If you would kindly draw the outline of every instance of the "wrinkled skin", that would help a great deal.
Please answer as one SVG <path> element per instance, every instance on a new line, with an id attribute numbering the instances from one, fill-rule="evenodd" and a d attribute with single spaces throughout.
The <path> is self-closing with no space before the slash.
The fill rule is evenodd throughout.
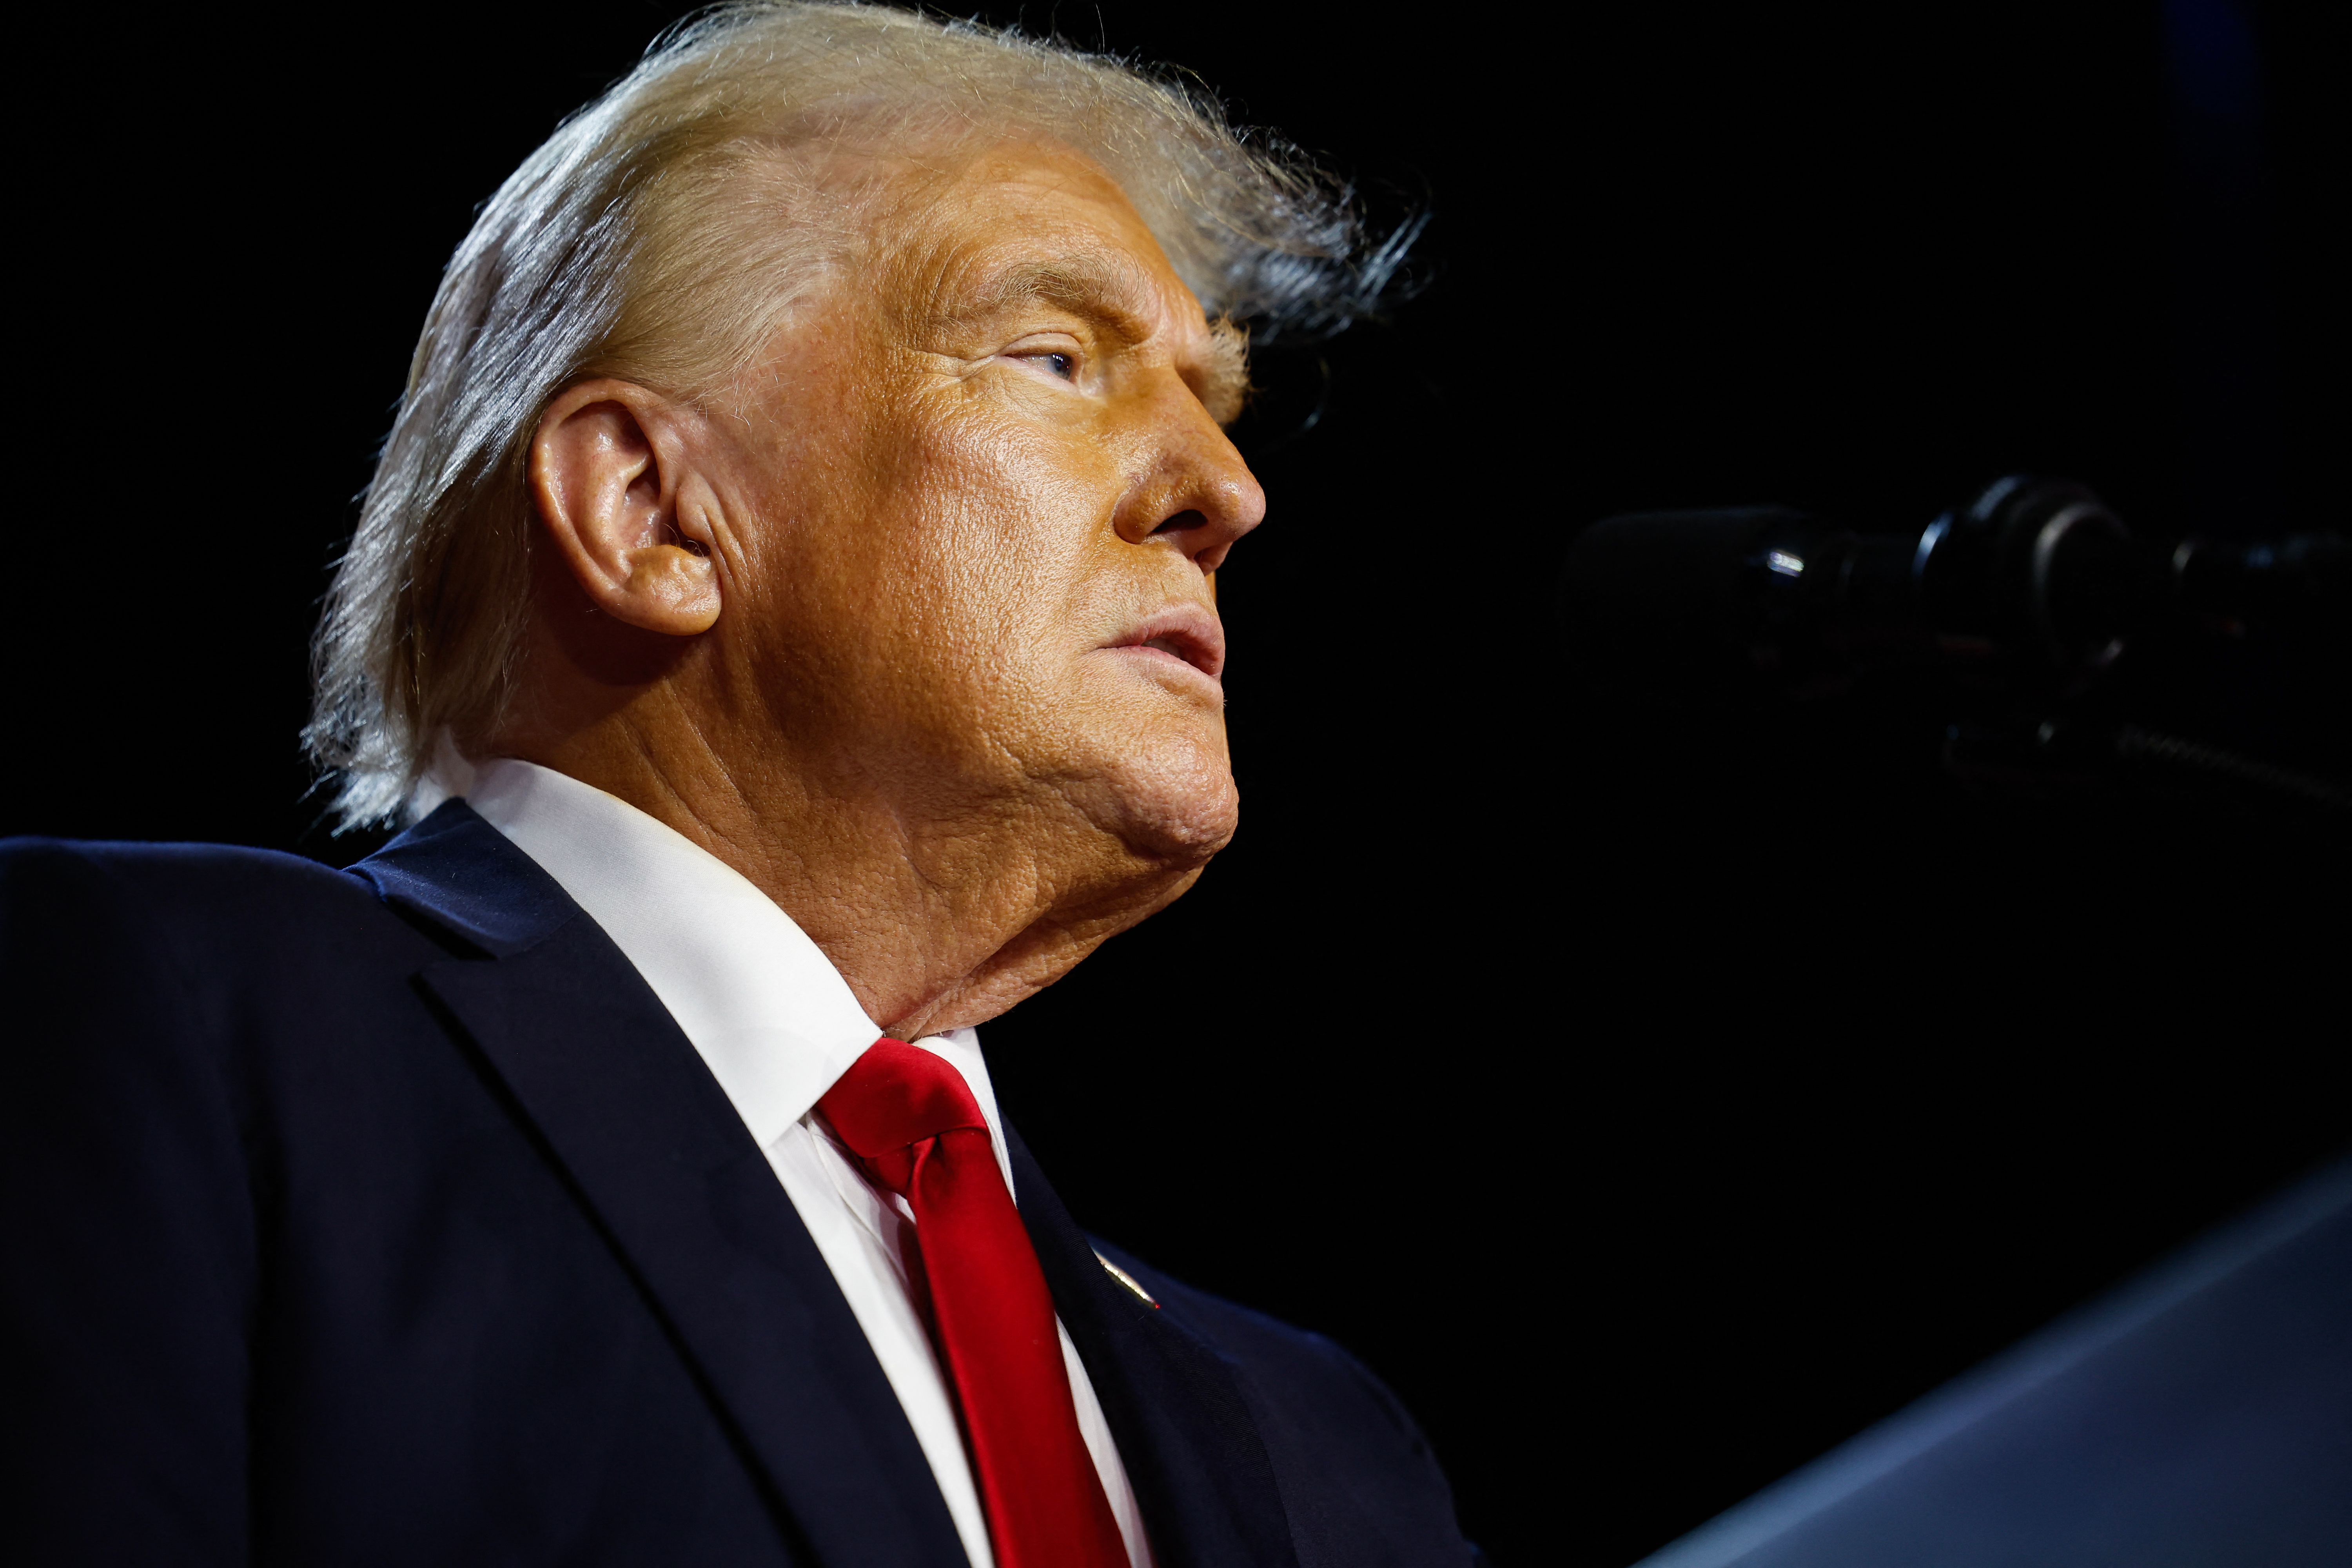
<path id="1" fill-rule="evenodd" d="M 504 728 L 471 749 L 538 761 L 620 796 L 700 844 L 760 886 L 826 952 L 872 1017 L 902 1038 L 985 1020 L 1055 979 L 1098 944 L 1181 895 L 1234 830 L 1236 808 L 1217 677 L 1223 659 L 1211 573 L 1263 514 L 1264 496 L 1223 430 L 1244 390 L 1238 340 L 1208 321 L 1120 191 L 1094 163 L 1059 146 L 1013 139 L 951 164 L 910 159 L 857 257 L 795 311 L 747 374 L 696 406 L 610 378 L 571 387 L 547 411 L 530 454 L 541 531 L 521 692 Z"/>

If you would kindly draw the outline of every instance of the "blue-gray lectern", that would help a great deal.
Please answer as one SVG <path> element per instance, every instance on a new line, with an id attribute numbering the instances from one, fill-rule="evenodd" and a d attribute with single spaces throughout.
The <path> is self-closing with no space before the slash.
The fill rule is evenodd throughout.
<path id="1" fill-rule="evenodd" d="M 2107 1299 L 2068 1318 L 1648 1558 L 1641 1568 L 2345 1568 L 2352 1563 L 2352 1161 L 2333 1167 Z"/>

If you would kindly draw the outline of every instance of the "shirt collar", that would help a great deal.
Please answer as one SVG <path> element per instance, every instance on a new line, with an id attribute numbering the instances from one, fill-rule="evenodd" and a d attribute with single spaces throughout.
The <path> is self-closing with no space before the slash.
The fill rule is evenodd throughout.
<path id="1" fill-rule="evenodd" d="M 733 868 L 647 814 L 601 790 L 537 764 L 500 758 L 478 764 L 464 794 L 470 806 L 544 868 L 621 949 L 688 1037 L 763 1150 L 797 1121 L 881 1034 L 824 952 L 783 910 Z M 984 1086 L 987 1079 L 971 1030 L 925 1043 Z M 982 1107 L 996 1122 L 993 1093 L 982 1093 Z"/>

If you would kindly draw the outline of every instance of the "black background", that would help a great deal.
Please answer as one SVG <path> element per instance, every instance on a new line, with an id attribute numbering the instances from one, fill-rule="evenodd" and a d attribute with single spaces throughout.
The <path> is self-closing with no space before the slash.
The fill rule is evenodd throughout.
<path id="1" fill-rule="evenodd" d="M 1221 575 L 1244 830 L 1190 898 L 986 1032 L 1006 1103 L 1083 1221 L 1171 1269 L 1339 1338 L 1399 1387 L 1454 1474 L 1465 1522 L 1501 1563 L 1627 1563 L 2291 1178 L 2352 1134 L 2339 1089 L 2345 847 L 2320 819 L 2261 804 L 2113 795 L 2049 800 L 1972 794 L 1904 744 L 1742 728 L 1635 733 L 1562 682 L 1549 586 L 1576 527 L 1622 509 L 1777 500 L 1862 525 L 1912 526 L 2001 471 L 2079 477 L 2147 532 L 2339 525 L 2340 348 L 2343 36 L 2322 5 L 2255 11 L 2235 53 L 2227 4 L 1361 9 L 1107 0 L 986 14 L 1184 65 L 1361 184 L 1376 214 L 1430 207 L 1417 300 L 1321 348 L 1267 353 L 1244 443 L 1274 500 L 1270 521 Z M 442 262 L 481 198 L 568 111 L 620 72 L 674 8 L 621 4 L 62 16 L 17 54 L 11 354 L 16 408 L 5 832 L 236 840 L 345 861 L 373 844 L 329 837 L 297 753 L 309 627 Z"/>

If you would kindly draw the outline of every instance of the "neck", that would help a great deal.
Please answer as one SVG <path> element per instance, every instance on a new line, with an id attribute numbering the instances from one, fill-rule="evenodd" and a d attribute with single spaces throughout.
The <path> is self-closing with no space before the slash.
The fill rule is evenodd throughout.
<path id="1" fill-rule="evenodd" d="M 510 727 L 490 750 L 550 767 L 628 802 L 693 841 L 757 885 L 826 953 L 866 1010 L 889 1035 L 907 1039 L 986 1021 L 1055 981 L 1107 939 L 1173 900 L 1199 871 L 1139 855 L 1076 815 L 1063 799 L 912 803 L 868 774 L 836 777 L 795 757 L 770 732 L 750 746 L 727 743 L 739 728 L 688 710 L 667 683 L 658 683 L 620 707 L 583 723 Z"/>

